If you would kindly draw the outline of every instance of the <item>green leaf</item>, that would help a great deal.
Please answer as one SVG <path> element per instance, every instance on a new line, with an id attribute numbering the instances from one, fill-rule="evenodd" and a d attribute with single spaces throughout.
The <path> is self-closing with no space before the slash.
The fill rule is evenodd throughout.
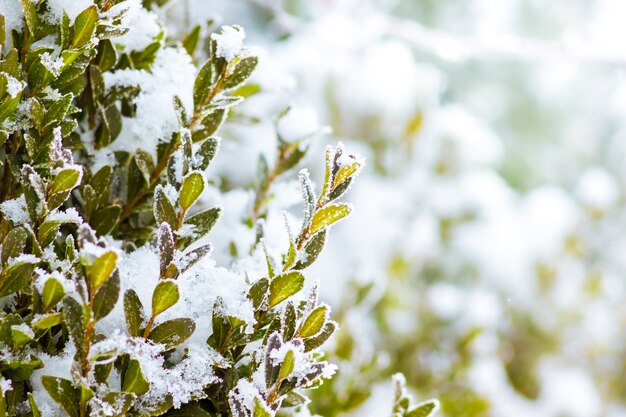
<path id="1" fill-rule="evenodd" d="M 118 392 L 112 391 L 104 395 L 104 401 L 108 403 L 112 406 L 112 414 L 107 414 L 113 417 L 121 417 L 126 416 L 136 397 L 135 393 L 122 392 Z"/>
<path id="2" fill-rule="evenodd" d="M 325 305 L 321 305 L 313 310 L 308 316 L 301 326 L 299 331 L 299 335 L 303 338 L 311 337 L 319 333 L 322 329 L 328 317 L 328 307 Z"/>
<path id="3" fill-rule="evenodd" d="M 178 288 L 175 282 L 170 280 L 162 280 L 158 282 L 153 293 L 152 302 L 152 315 L 155 317 L 176 304 L 179 299 L 179 293 Z"/>
<path id="4" fill-rule="evenodd" d="M 226 113 L 226 109 L 216 109 L 203 118 L 198 128 L 194 130 L 192 134 L 192 138 L 193 142 L 198 142 L 206 139 L 214 135 L 225 120 Z"/>
<path id="5" fill-rule="evenodd" d="M 211 87 L 215 81 L 213 81 L 214 75 L 214 69 L 213 64 L 211 60 L 207 60 L 202 66 L 199 71 L 194 83 L 193 95 L 194 101 L 194 109 L 199 110 L 202 105 L 209 94 Z"/>
<path id="6" fill-rule="evenodd" d="M 50 190 L 48 191 L 48 195 L 52 195 L 60 193 L 74 189 L 80 183 L 81 173 L 79 170 L 71 168 L 65 168 L 58 173 L 50 185 Z"/>
<path id="7" fill-rule="evenodd" d="M 80 391 L 73 386 L 72 382 L 66 379 L 44 375 L 41 379 L 42 384 L 52 399 L 56 402 L 68 413 L 70 417 L 79 417 Z"/>
<path id="8" fill-rule="evenodd" d="M 283 335 L 284 340 L 289 340 L 293 338 L 295 334 L 296 326 L 296 313 L 295 308 L 292 302 L 288 301 L 284 308 L 281 320 L 281 328 Z"/>
<path id="9" fill-rule="evenodd" d="M 213 159 L 219 150 L 220 142 L 219 138 L 215 137 L 210 137 L 203 141 L 196 154 L 196 158 L 202 158 L 200 163 L 198 164 L 197 168 L 202 171 L 206 170 Z"/>
<path id="10" fill-rule="evenodd" d="M 0 47 L 2 47 L 2 50 L 5 50 L 6 32 L 5 16 L 2 14 L 0 14 Z"/>
<path id="11" fill-rule="evenodd" d="M 334 177 L 332 187 L 334 189 L 350 178 L 354 176 L 362 167 L 362 163 L 355 160 L 353 163 L 344 165 L 338 170 Z"/>
<path id="12" fill-rule="evenodd" d="M 37 406 L 33 396 L 32 393 L 29 392 L 27 395 L 32 414 L 33 414 L 32 417 L 41 417 L 41 414 Z"/>
<path id="13" fill-rule="evenodd" d="M 174 258 L 175 248 L 174 238 L 172 234 L 171 229 L 168 223 L 162 223 L 159 228 L 157 239 L 157 247 L 159 252 L 160 270 L 160 277 L 163 278 L 168 277 L 168 267 Z"/>
<path id="14" fill-rule="evenodd" d="M 330 338 L 337 328 L 337 324 L 333 321 L 327 321 L 320 333 L 312 337 L 305 339 L 304 342 L 305 352 L 311 351 L 321 346 Z"/>
<path id="15" fill-rule="evenodd" d="M 204 190 L 204 179 L 203 175 L 199 172 L 192 172 L 183 179 L 180 191 L 179 197 L 180 205 L 185 212 L 198 199 Z"/>
<path id="16" fill-rule="evenodd" d="M 196 25 L 188 35 L 184 39 L 182 43 L 183 47 L 191 57 L 193 57 L 199 41 L 201 32 L 201 25 Z"/>
<path id="17" fill-rule="evenodd" d="M 110 205 L 99 210 L 94 213 L 90 219 L 90 223 L 98 235 L 105 235 L 110 233 L 115 227 L 121 214 L 122 208 L 118 205 Z"/>
<path id="18" fill-rule="evenodd" d="M 10 266 L 9 268 L 5 269 L 0 277 L 0 298 L 17 292 L 30 285 L 32 281 L 32 276 L 35 265 L 29 262 L 20 262 Z"/>
<path id="19" fill-rule="evenodd" d="M 120 286 L 120 281 L 119 272 L 115 271 L 111 277 L 105 281 L 103 285 L 97 290 L 93 300 L 93 311 L 95 320 L 100 320 L 108 315 L 114 308 L 119 298 Z"/>
<path id="20" fill-rule="evenodd" d="M 118 257 L 117 253 L 113 251 L 109 251 L 100 256 L 90 265 L 86 267 L 86 273 L 88 282 L 92 292 L 97 291 L 111 275 L 115 269 Z"/>
<path id="21" fill-rule="evenodd" d="M 322 230 L 314 235 L 309 242 L 305 245 L 304 249 L 305 256 L 295 264 L 294 269 L 301 270 L 306 268 L 312 264 L 319 256 L 323 249 L 325 245 L 327 237 L 327 230 Z"/>
<path id="22" fill-rule="evenodd" d="M 122 391 L 134 393 L 138 395 L 142 395 L 146 393 L 150 389 L 150 384 L 145 378 L 142 372 L 139 361 L 135 359 L 131 359 L 127 368 L 124 374 L 124 378 L 122 386 Z"/>
<path id="23" fill-rule="evenodd" d="M 155 190 L 154 203 L 154 215 L 158 225 L 159 224 L 166 222 L 171 226 L 173 230 L 177 230 L 177 215 L 173 205 L 165 193 L 164 189 L 160 186 L 157 186 Z"/>
<path id="24" fill-rule="evenodd" d="M 337 204 L 331 204 L 327 205 L 315 212 L 311 221 L 311 225 L 309 231 L 310 235 L 313 235 L 319 231 L 328 227 L 347 216 L 352 211 L 349 205 L 342 203 Z"/>
<path id="25" fill-rule="evenodd" d="M 61 98 L 53 103 L 48 109 L 44 116 L 43 125 L 48 126 L 55 124 L 59 124 L 63 120 L 67 113 L 69 109 L 73 96 L 72 94 L 66 94 Z"/>
<path id="26" fill-rule="evenodd" d="M 147 185 L 150 181 L 151 177 L 154 170 L 154 162 L 152 156 L 147 152 L 139 148 L 135 155 L 135 161 Z"/>
<path id="27" fill-rule="evenodd" d="M 11 328 L 11 335 L 13 342 L 14 349 L 20 347 L 33 340 L 34 340 L 32 330 L 31 331 L 24 329 L 20 326 L 14 324 Z"/>
<path id="28" fill-rule="evenodd" d="M 83 323 L 83 308 L 80 303 L 70 296 L 68 295 L 63 300 L 63 312 L 64 320 L 70 335 L 77 349 L 77 353 L 81 359 L 85 356 L 84 348 L 85 342 L 85 329 Z"/>
<path id="29" fill-rule="evenodd" d="M 255 310 L 258 310 L 267 296 L 268 291 L 269 287 L 269 282 L 267 278 L 261 278 L 254 283 L 250 288 L 247 296 L 250 300 Z"/>
<path id="30" fill-rule="evenodd" d="M 145 320 L 145 316 L 143 307 L 139 298 L 134 290 L 130 289 L 124 293 L 124 305 L 125 319 L 128 331 L 130 335 L 136 337 L 141 335 L 141 328 L 142 324 Z"/>
<path id="31" fill-rule="evenodd" d="M 37 233 L 37 237 L 42 247 L 47 247 L 54 240 L 57 235 L 59 228 L 62 223 L 61 221 L 44 221 L 40 226 Z"/>
<path id="32" fill-rule="evenodd" d="M 182 408 L 170 410 L 167 415 L 169 417 L 214 417 L 214 415 L 204 410 L 199 406 L 191 404 L 186 404 L 181 407 Z"/>
<path id="33" fill-rule="evenodd" d="M 278 377 L 278 381 L 285 379 L 289 377 L 293 371 L 294 367 L 294 355 L 292 350 L 288 350 L 281 365 L 280 371 Z"/>
<path id="34" fill-rule="evenodd" d="M 45 281 L 43 288 L 42 297 L 42 301 L 43 309 L 47 310 L 54 306 L 63 299 L 64 294 L 65 295 L 63 286 L 56 278 L 50 277 Z"/>
<path id="35" fill-rule="evenodd" d="M 224 345 L 231 326 L 227 316 L 222 313 L 224 305 L 222 297 L 218 296 L 213 306 L 212 313 L 212 334 L 209 338 L 208 342 L 210 346 L 221 352 L 226 346 Z"/>
<path id="36" fill-rule="evenodd" d="M 60 324 L 63 322 L 63 313 L 50 313 L 50 314 L 39 316 L 33 323 L 33 328 L 40 330 L 44 330 Z"/>
<path id="37" fill-rule="evenodd" d="M 114 68 L 115 64 L 117 63 L 118 55 L 116 50 L 113 44 L 110 39 L 105 39 L 100 42 L 100 47 L 99 52 L 95 60 L 95 64 L 99 66 L 101 71 L 104 72 L 109 71 Z"/>
<path id="38" fill-rule="evenodd" d="M 304 282 L 304 277 L 299 271 L 294 271 L 275 276 L 270 284 L 270 290 L 268 299 L 270 309 L 286 299 L 295 294 L 303 288 Z"/>
<path id="39" fill-rule="evenodd" d="M 295 391 L 291 391 L 286 394 L 286 398 L 283 401 L 282 406 L 285 407 L 294 407 L 306 404 L 308 402 L 309 402 L 308 398 L 302 395 Z"/>
<path id="40" fill-rule="evenodd" d="M 258 57 L 254 56 L 250 56 L 240 60 L 237 64 L 234 70 L 231 75 L 227 77 L 224 81 L 224 89 L 230 89 L 234 88 L 238 86 L 244 82 L 249 78 L 256 67 L 258 63 Z"/>
<path id="41" fill-rule="evenodd" d="M 41 26 L 39 22 L 36 4 L 29 0 L 23 0 L 21 1 L 24 14 L 25 21 L 28 28 L 32 34 L 37 34 L 38 30 Z"/>
<path id="42" fill-rule="evenodd" d="M 177 267 L 170 263 L 170 267 L 168 269 L 168 275 L 173 266 L 176 269 L 179 273 L 183 273 L 205 257 L 212 251 L 212 244 L 207 244 L 198 247 L 185 253 L 181 258 L 179 264 Z M 178 266 L 180 267 L 180 270 L 178 271 Z"/>
<path id="43" fill-rule="evenodd" d="M 81 12 L 76 18 L 74 26 L 74 37 L 72 45 L 73 48 L 77 48 L 82 46 L 89 42 L 94 34 L 98 18 L 98 11 L 96 6 L 94 5 Z"/>
<path id="44" fill-rule="evenodd" d="M 203 211 L 193 215 L 186 219 L 185 223 L 194 226 L 194 233 L 197 238 L 199 238 L 209 233 L 219 218 L 221 213 L 221 207 L 215 207 Z"/>
<path id="45" fill-rule="evenodd" d="M 166 349 L 171 349 L 183 343 L 190 338 L 195 330 L 196 325 L 195 325 L 194 321 L 188 318 L 177 318 L 162 323 L 153 329 L 147 337 L 154 342 L 165 345 Z"/>
<path id="46" fill-rule="evenodd" d="M 254 397 L 254 401 L 255 405 L 254 409 L 254 413 L 253 417 L 272 417 L 272 416 L 271 412 L 267 410 L 265 405 L 264 405 L 258 397 Z"/>
<path id="47" fill-rule="evenodd" d="M 405 417 L 431 417 L 435 415 L 438 411 L 440 407 L 438 400 L 431 399 L 418 404 L 410 409 L 405 413 Z"/>
<path id="48" fill-rule="evenodd" d="M 23 253 L 26 245 L 28 235 L 26 231 L 23 227 L 19 226 L 10 230 L 5 237 L 4 241 L 2 243 L 2 252 L 1 257 L 3 265 L 10 259 L 18 256 Z"/>

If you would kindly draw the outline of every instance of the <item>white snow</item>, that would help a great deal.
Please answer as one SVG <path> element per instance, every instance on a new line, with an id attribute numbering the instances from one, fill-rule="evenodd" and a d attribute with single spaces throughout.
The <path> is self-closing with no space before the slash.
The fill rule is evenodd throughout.
<path id="1" fill-rule="evenodd" d="M 49 13 L 44 16 L 50 23 L 57 24 L 61 22 L 64 12 L 68 15 L 70 21 L 74 22 L 77 16 L 83 11 L 94 4 L 93 0 L 48 0 Z"/>
<path id="2" fill-rule="evenodd" d="M 321 128 L 317 113 L 313 107 L 309 106 L 294 106 L 289 109 L 286 115 L 280 118 L 277 124 L 277 130 L 280 137 L 289 142 L 293 142 L 297 140 L 302 140 L 316 133 L 321 130 Z"/>
<path id="3" fill-rule="evenodd" d="M 112 40 L 123 48 L 127 52 L 143 50 L 152 43 L 162 30 L 156 13 L 149 11 L 142 7 L 141 0 L 128 0 L 118 4 L 110 9 L 106 14 L 113 15 L 123 9 L 127 9 L 121 24 L 124 27 L 129 29 L 127 33 Z"/>
<path id="4" fill-rule="evenodd" d="M 216 43 L 216 56 L 220 58 L 224 58 L 229 62 L 239 55 L 243 47 L 243 41 L 245 37 L 245 32 L 242 27 L 236 25 L 232 26 L 222 26 L 220 33 L 213 33 L 211 37 Z"/>
<path id="5" fill-rule="evenodd" d="M 19 197 L 5 201 L 0 204 L 0 209 L 7 219 L 16 225 L 25 224 L 29 222 L 29 217 L 27 209 L 25 196 L 22 193 Z"/>
<path id="6" fill-rule="evenodd" d="M 180 97 L 188 112 L 192 109 L 193 105 L 192 93 L 196 70 L 185 50 L 181 48 L 168 48 L 160 49 L 150 72 L 139 70 L 126 69 L 104 74 L 105 83 L 108 89 L 116 85 L 125 86 L 140 86 L 141 91 L 135 100 L 136 110 L 135 117 L 130 118 L 124 117 L 122 130 L 119 136 L 111 145 L 96 152 L 96 158 L 103 163 L 110 160 L 106 156 L 113 152 L 122 150 L 131 152 L 142 149 L 150 153 L 156 161 L 156 147 L 159 142 L 169 140 L 172 133 L 178 129 L 178 123 L 173 103 L 174 96 Z"/>

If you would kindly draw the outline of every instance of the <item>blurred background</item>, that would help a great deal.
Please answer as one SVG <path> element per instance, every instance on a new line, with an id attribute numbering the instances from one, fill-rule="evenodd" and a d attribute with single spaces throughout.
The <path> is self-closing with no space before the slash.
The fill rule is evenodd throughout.
<path id="1" fill-rule="evenodd" d="M 307 163 L 319 185 L 325 144 L 341 142 L 366 157 L 367 167 L 348 197 L 355 207 L 352 217 L 335 228 L 325 252 L 307 276 L 319 279 L 323 298 L 332 305 L 340 328 L 327 355 L 340 366 L 338 376 L 313 393 L 312 413 L 327 416 L 389 416 L 391 399 L 389 377 L 401 371 L 418 398 L 440 397 L 445 417 L 612 417 L 626 416 L 626 217 L 624 194 L 626 171 L 626 44 L 626 2 L 619 0 L 174 0 L 158 12 L 167 15 L 170 35 L 214 19 L 215 24 L 240 24 L 247 32 L 247 44 L 259 45 L 262 58 L 251 96 L 232 118 L 246 123 L 224 128 L 222 152 L 245 159 L 237 164 L 221 164 L 211 174 L 225 187 L 255 183 L 258 152 L 273 158 L 277 132 L 288 141 L 315 133 Z M 278 194 L 296 196 L 272 203 L 299 212 L 297 188 L 288 182 Z M 285 117 L 276 121 L 286 104 L 292 106 Z"/>

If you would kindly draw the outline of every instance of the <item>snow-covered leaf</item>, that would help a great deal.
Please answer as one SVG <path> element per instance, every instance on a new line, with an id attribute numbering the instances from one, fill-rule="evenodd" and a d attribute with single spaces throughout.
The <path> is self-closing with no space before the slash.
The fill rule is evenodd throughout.
<path id="1" fill-rule="evenodd" d="M 141 336 L 141 328 L 146 319 L 142 303 L 134 290 L 130 289 L 124 293 L 124 307 L 125 319 L 128 331 L 131 336 Z"/>
<path id="2" fill-rule="evenodd" d="M 74 387 L 71 381 L 63 378 L 55 377 L 44 375 L 41 380 L 43 386 L 54 401 L 57 402 L 70 417 L 79 417 L 80 390 Z"/>
<path id="3" fill-rule="evenodd" d="M 122 391 L 134 393 L 138 395 L 142 395 L 149 391 L 150 385 L 149 381 L 147 381 L 141 369 L 141 365 L 139 361 L 135 359 L 131 359 L 125 372 L 123 381 L 122 386 Z"/>

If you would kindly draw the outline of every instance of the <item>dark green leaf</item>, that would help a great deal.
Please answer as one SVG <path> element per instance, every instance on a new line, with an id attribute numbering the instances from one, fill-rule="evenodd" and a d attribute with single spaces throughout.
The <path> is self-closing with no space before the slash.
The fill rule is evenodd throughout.
<path id="1" fill-rule="evenodd" d="M 211 87 L 214 82 L 213 78 L 215 77 L 214 72 L 213 64 L 211 60 L 207 60 L 200 69 L 194 83 L 193 95 L 194 99 L 194 106 L 196 110 L 199 110 L 209 94 Z"/>
<path id="2" fill-rule="evenodd" d="M 296 264 L 294 268 L 300 270 L 304 269 L 311 265 L 318 257 L 323 249 L 324 248 L 327 236 L 327 230 L 322 230 L 322 231 L 314 235 L 312 239 L 305 245 L 304 249 L 305 256 L 300 259 Z"/>
<path id="3" fill-rule="evenodd" d="M 213 159 L 219 150 L 220 142 L 219 138 L 214 137 L 210 137 L 203 141 L 196 155 L 197 158 L 202 158 L 200 163 L 198 164 L 197 168 L 202 171 L 206 170 Z"/>
<path id="4" fill-rule="evenodd" d="M 250 56 L 242 59 L 238 62 L 234 70 L 231 75 L 227 77 L 224 81 L 224 89 L 230 89 L 234 88 L 238 86 L 244 82 L 249 78 L 256 67 L 258 63 L 258 57 L 254 56 Z"/>
<path id="5" fill-rule="evenodd" d="M 146 393 L 150 389 L 150 384 L 145 378 L 142 372 L 139 361 L 135 359 L 131 359 L 127 368 L 124 374 L 124 378 L 122 386 L 122 391 L 128 392 L 132 392 L 138 395 L 142 395 Z"/>
<path id="6" fill-rule="evenodd" d="M 267 298 L 269 286 L 269 282 L 267 278 L 261 278 L 254 283 L 250 288 L 247 296 L 251 301 L 255 310 L 258 310 L 262 306 L 263 302 Z"/>
<path id="7" fill-rule="evenodd" d="M 186 219 L 185 223 L 194 226 L 194 233 L 197 238 L 199 238 L 209 233 L 219 218 L 221 213 L 221 207 L 215 207 L 203 211 L 193 215 Z"/>
<path id="8" fill-rule="evenodd" d="M 14 293 L 23 289 L 31 284 L 33 272 L 35 265 L 29 261 L 27 262 L 19 262 L 12 265 L 9 268 L 5 269 L 0 277 L 0 298 Z"/>
<path id="9" fill-rule="evenodd" d="M 118 301 L 120 289 L 120 281 L 119 272 L 115 271 L 111 277 L 105 281 L 103 285 L 99 288 L 94 297 L 93 304 L 93 311 L 95 320 L 100 320 L 108 315 L 113 309 Z"/>
<path id="10" fill-rule="evenodd" d="M 184 39 L 182 43 L 183 47 L 191 57 L 193 57 L 199 41 L 201 32 L 201 25 L 196 25 L 188 35 Z"/>
<path id="11" fill-rule="evenodd" d="M 83 322 L 83 308 L 80 303 L 70 296 L 66 296 L 63 300 L 63 314 L 65 323 L 75 345 L 80 358 L 83 358 L 85 354 L 84 350 L 85 342 L 85 330 Z"/>
<path id="12" fill-rule="evenodd" d="M 206 139 L 211 136 L 215 134 L 224 121 L 226 114 L 226 109 L 215 109 L 215 110 L 203 118 L 198 127 L 193 131 L 192 136 L 193 142 L 198 142 Z"/>
<path id="13" fill-rule="evenodd" d="M 72 382 L 66 379 L 44 375 L 41 380 L 42 384 L 52 399 L 56 402 L 68 413 L 70 417 L 79 417 L 80 390 L 73 386 Z"/>
<path id="14" fill-rule="evenodd" d="M 2 243 L 2 263 L 4 264 L 10 259 L 18 256 L 23 253 L 25 248 L 28 236 L 27 232 L 25 231 L 23 227 L 19 226 L 10 230 L 5 237 L 4 241 Z"/>
<path id="15" fill-rule="evenodd" d="M 104 235 L 108 234 L 113 231 L 116 225 L 121 214 L 122 208 L 118 205 L 111 205 L 94 212 L 90 220 L 90 223 L 98 235 Z"/>
<path id="16" fill-rule="evenodd" d="M 155 190 L 154 205 L 154 215 L 157 222 L 159 224 L 166 222 L 174 229 L 176 229 L 177 223 L 177 215 L 173 205 L 165 193 L 162 187 L 158 186 Z"/>
<path id="17" fill-rule="evenodd" d="M 324 344 L 332 335 L 335 331 L 337 326 L 335 322 L 329 320 L 324 326 L 322 330 L 319 334 L 315 336 L 304 340 L 305 351 L 308 352 L 318 348 Z"/>
<path id="18" fill-rule="evenodd" d="M 162 323 L 153 329 L 147 337 L 154 342 L 165 345 L 166 349 L 171 349 L 183 343 L 190 338 L 195 330 L 196 325 L 195 325 L 194 321 L 188 318 L 177 318 Z"/>
<path id="19" fill-rule="evenodd" d="M 141 327 L 145 320 L 145 315 L 143 307 L 139 298 L 134 290 L 130 289 L 124 293 L 124 304 L 125 320 L 129 334 L 136 337 L 141 335 Z"/>
<path id="20" fill-rule="evenodd" d="M 435 415 L 439 409 L 439 402 L 436 400 L 428 400 L 421 403 L 410 409 L 405 413 L 405 417 L 431 417 Z"/>

